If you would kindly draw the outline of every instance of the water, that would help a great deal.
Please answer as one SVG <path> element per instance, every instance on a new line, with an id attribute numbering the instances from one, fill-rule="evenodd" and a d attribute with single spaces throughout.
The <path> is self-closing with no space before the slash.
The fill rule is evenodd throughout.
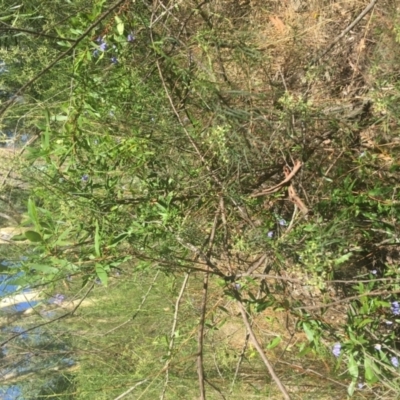
<path id="1" fill-rule="evenodd" d="M 46 330 L 42 327 L 37 329 L 24 333 L 7 344 L 0 350 L 0 400 L 32 400 L 39 395 L 60 393 L 68 389 L 69 380 L 65 377 L 68 373 L 59 375 L 51 374 L 52 378 L 36 378 L 36 373 L 51 369 L 62 369 L 74 365 L 74 361 L 70 354 L 70 347 L 67 341 L 58 333 L 56 337 L 52 334 L 53 330 Z M 40 303 L 40 300 L 30 300 L 25 299 L 35 293 L 28 289 L 13 296 L 19 287 L 10 283 L 9 275 L 2 273 L 0 277 L 0 315 L 2 320 L 0 330 L 0 342 L 15 334 L 24 332 L 28 326 L 29 319 L 24 318 L 24 313 L 28 311 Z M 39 312 L 44 320 L 53 318 L 58 315 L 57 310 L 44 310 Z M 19 263 L 3 262 L 0 265 L 3 271 L 18 267 Z M 9 319 L 15 319 L 17 323 L 9 323 Z"/>

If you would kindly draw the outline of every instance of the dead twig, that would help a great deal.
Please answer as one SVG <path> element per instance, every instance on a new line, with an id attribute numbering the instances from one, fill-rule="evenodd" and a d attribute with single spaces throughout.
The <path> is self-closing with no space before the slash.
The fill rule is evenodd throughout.
<path id="1" fill-rule="evenodd" d="M 126 391 L 120 395 L 115 398 L 114 400 L 119 400 L 121 399 L 130 393 L 137 387 L 141 385 L 147 381 L 147 379 L 144 380 L 139 382 L 134 385 Z"/>
<path id="2" fill-rule="evenodd" d="M 199 384 L 200 394 L 200 400 L 206 400 L 205 393 L 205 384 L 204 386 L 205 379 L 204 375 L 203 354 L 203 349 L 204 331 L 206 308 L 207 303 L 208 285 L 208 280 L 209 274 L 204 274 L 203 287 L 203 295 L 201 309 L 201 314 L 199 326 L 198 337 L 198 346 L 197 367 Z"/>
<path id="3" fill-rule="evenodd" d="M 237 298 L 237 303 L 239 307 L 242 317 L 244 323 L 252 341 L 254 346 L 258 352 L 268 370 L 270 375 L 277 385 L 283 396 L 285 400 L 290 400 L 290 397 L 286 389 L 283 384 L 279 378 L 276 374 L 272 365 L 269 361 L 265 355 L 263 350 L 256 337 L 248 319 L 246 311 L 238 295 Z"/>
<path id="4" fill-rule="evenodd" d="M 347 33 L 359 23 L 362 19 L 374 6 L 377 1 L 378 0 L 372 0 L 368 5 L 358 16 L 350 25 L 343 30 L 323 52 L 312 61 L 311 65 L 313 65 L 320 61 L 326 54 L 330 52 L 333 48 Z"/>
<path id="5" fill-rule="evenodd" d="M 308 209 L 300 198 L 297 194 L 295 189 L 292 183 L 291 182 L 288 188 L 288 194 L 289 200 L 297 206 L 304 215 L 308 214 L 309 210 Z M 291 173 L 288 167 L 285 166 L 284 169 L 285 176 L 288 178 L 289 177 Z"/>
<path id="6" fill-rule="evenodd" d="M 293 310 L 306 310 L 319 309 L 331 307 L 335 305 L 336 305 L 348 302 L 348 301 L 360 299 L 362 297 L 374 296 L 391 295 L 400 293 L 400 290 L 395 290 L 387 291 L 389 290 L 385 290 L 383 291 L 367 292 L 362 294 L 353 296 L 340 300 L 329 303 L 317 305 L 310 306 L 306 306 L 294 307 Z"/>
<path id="7" fill-rule="evenodd" d="M 267 254 L 263 254 L 256 262 L 251 265 L 249 269 L 243 274 L 240 276 L 248 276 L 250 275 L 261 266 L 262 263 L 266 260 Z"/>
<path id="8" fill-rule="evenodd" d="M 292 170 L 288 173 L 286 175 L 286 170 L 288 171 L 287 167 L 284 167 L 285 178 L 283 181 L 276 185 L 266 189 L 252 193 L 250 196 L 251 198 L 267 195 L 274 193 L 278 191 L 291 180 L 294 176 L 300 169 L 302 165 L 301 161 L 297 160 L 294 165 Z"/>
<path id="9" fill-rule="evenodd" d="M 160 397 L 160 400 L 164 399 L 169 380 L 169 366 L 171 362 L 172 358 L 172 351 L 174 346 L 175 340 L 176 328 L 178 320 L 178 316 L 180 304 L 182 298 L 187 285 L 189 279 L 190 273 L 186 273 L 184 280 L 182 284 L 181 289 L 176 301 L 172 327 L 171 330 L 170 340 L 168 348 L 167 360 L 163 369 L 166 375 L 162 393 Z M 208 276 L 208 274 L 205 275 Z"/>

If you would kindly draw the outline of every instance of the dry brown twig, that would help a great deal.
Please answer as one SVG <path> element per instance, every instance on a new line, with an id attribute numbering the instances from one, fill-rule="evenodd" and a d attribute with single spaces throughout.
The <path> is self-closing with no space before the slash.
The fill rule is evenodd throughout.
<path id="1" fill-rule="evenodd" d="M 359 14 L 357 18 L 343 30 L 323 52 L 312 61 L 311 65 L 315 64 L 323 58 L 326 54 L 330 52 L 333 48 L 347 33 L 359 23 L 362 19 L 374 6 L 377 1 L 378 0 L 372 0 L 363 11 Z"/>
<path id="2" fill-rule="evenodd" d="M 276 374 L 272 365 L 269 361 L 265 355 L 263 350 L 256 337 L 247 316 L 247 313 L 238 295 L 237 297 L 237 303 L 239 307 L 242 317 L 244 323 L 252 341 L 254 346 L 258 352 L 268 370 L 270 375 L 277 385 L 283 396 L 285 400 L 290 400 L 290 396 L 285 387 L 279 378 Z"/>
<path id="3" fill-rule="evenodd" d="M 291 180 L 294 176 L 300 169 L 302 165 L 301 161 L 297 160 L 294 165 L 292 170 L 287 174 L 285 174 L 285 179 L 281 182 L 278 184 L 269 188 L 264 189 L 260 191 L 255 192 L 250 195 L 250 197 L 254 198 L 255 197 L 259 197 L 264 195 L 268 195 L 274 193 L 278 191 Z M 286 168 L 288 167 L 284 167 L 284 173 Z"/>
<path id="4" fill-rule="evenodd" d="M 272 194 L 280 190 L 284 186 L 290 182 L 295 175 L 300 169 L 302 165 L 301 161 L 297 160 L 294 164 L 292 171 L 285 165 L 283 169 L 285 177 L 283 181 L 276 185 L 266 189 L 265 189 L 253 193 L 249 196 L 253 198 Z M 289 200 L 297 206 L 304 215 L 308 214 L 309 210 L 304 203 L 297 194 L 297 193 L 292 183 L 290 183 L 288 187 L 288 196 Z"/>

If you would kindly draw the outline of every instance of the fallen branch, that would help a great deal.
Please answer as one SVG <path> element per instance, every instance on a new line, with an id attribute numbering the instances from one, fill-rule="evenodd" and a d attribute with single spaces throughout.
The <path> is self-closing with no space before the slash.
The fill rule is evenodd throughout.
<path id="1" fill-rule="evenodd" d="M 317 63 L 322 58 L 333 49 L 333 48 L 347 33 L 359 23 L 362 19 L 374 6 L 377 1 L 378 0 L 372 0 L 369 4 L 359 15 L 347 28 L 343 30 L 323 52 L 312 61 L 311 65 L 313 65 Z"/>
<path id="2" fill-rule="evenodd" d="M 292 183 L 291 183 L 288 188 L 288 194 L 289 200 L 297 206 L 304 215 L 308 214 L 309 210 L 308 209 L 300 198 L 297 194 L 295 189 Z M 290 177 L 290 172 L 288 168 L 284 166 L 284 172 L 286 177 Z"/>
<path id="3" fill-rule="evenodd" d="M 263 350 L 256 337 L 253 330 L 247 317 L 247 313 L 239 297 L 237 295 L 237 303 L 239 307 L 242 317 L 244 323 L 252 341 L 254 346 L 258 352 L 269 372 L 273 380 L 274 380 L 282 394 L 285 400 L 290 400 L 290 397 L 286 389 L 281 381 L 275 372 L 272 365 L 269 361 L 265 355 Z"/>
<path id="4" fill-rule="evenodd" d="M 302 166 L 302 162 L 298 160 L 297 160 L 294 165 L 292 170 L 286 174 L 285 172 L 288 168 L 284 167 L 285 179 L 281 182 L 278 184 L 274 186 L 251 194 L 250 197 L 258 197 L 271 194 L 276 192 L 279 190 L 290 181 L 299 170 Z"/>

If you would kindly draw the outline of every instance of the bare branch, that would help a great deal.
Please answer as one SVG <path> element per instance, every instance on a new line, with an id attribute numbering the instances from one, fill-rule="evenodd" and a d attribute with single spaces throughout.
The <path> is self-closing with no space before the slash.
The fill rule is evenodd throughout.
<path id="1" fill-rule="evenodd" d="M 239 307 L 245 325 L 248 332 L 253 343 L 269 372 L 273 380 L 274 380 L 282 394 L 285 400 L 290 400 L 290 397 L 286 389 L 281 381 L 275 372 L 272 365 L 269 361 L 265 355 L 263 350 L 260 345 L 249 322 L 246 311 L 238 295 L 237 297 L 237 303 Z"/>
<path id="2" fill-rule="evenodd" d="M 184 280 L 182 284 L 181 289 L 176 301 L 172 327 L 171 330 L 170 340 L 168 348 L 167 360 L 163 369 L 166 375 L 163 390 L 161 395 L 160 400 L 164 399 L 169 380 L 169 366 L 171 362 L 172 358 L 172 351 L 174 346 L 175 340 L 175 336 L 176 328 L 178 320 L 178 316 L 180 304 L 182 298 L 188 282 L 189 278 L 189 273 L 186 273 Z"/>
<path id="3" fill-rule="evenodd" d="M 141 302 L 134 315 L 130 318 L 121 324 L 115 327 L 101 335 L 101 336 L 105 336 L 111 333 L 124 326 L 135 319 L 138 314 L 146 301 L 156 281 L 160 271 L 158 270 L 155 275 L 152 282 L 149 287 L 146 293 L 143 297 Z"/>
<path id="4" fill-rule="evenodd" d="M 130 388 L 125 392 L 120 395 L 113 400 L 119 400 L 121 399 L 130 393 L 137 387 L 141 385 L 147 381 L 147 379 L 142 381 L 141 381 L 137 383 Z"/>
<path id="5" fill-rule="evenodd" d="M 197 367 L 199 383 L 200 395 L 200 400 L 206 400 L 205 393 L 205 388 L 204 383 L 205 379 L 204 375 L 203 354 L 203 349 L 204 329 L 206 309 L 207 302 L 208 284 L 208 280 L 209 274 L 204 274 L 203 289 L 203 295 L 201 309 L 201 314 L 198 335 L 198 348 Z"/>
<path id="6" fill-rule="evenodd" d="M 330 52 L 337 43 L 353 28 L 359 23 L 362 19 L 374 6 L 377 1 L 378 0 L 372 0 L 368 5 L 351 24 L 338 35 L 328 47 L 328 48 L 323 51 L 320 55 L 313 60 L 312 65 L 315 64 L 329 52 Z"/>
<path id="7" fill-rule="evenodd" d="M 6 340 L 0 343 L 0 347 L 4 346 L 11 341 L 18 337 L 43 326 L 48 325 L 69 316 L 72 316 L 82 303 L 94 287 L 94 283 L 93 282 L 90 286 L 90 287 L 83 297 L 79 302 L 74 308 L 74 309 L 58 317 L 51 320 L 27 329 L 12 336 Z"/>

